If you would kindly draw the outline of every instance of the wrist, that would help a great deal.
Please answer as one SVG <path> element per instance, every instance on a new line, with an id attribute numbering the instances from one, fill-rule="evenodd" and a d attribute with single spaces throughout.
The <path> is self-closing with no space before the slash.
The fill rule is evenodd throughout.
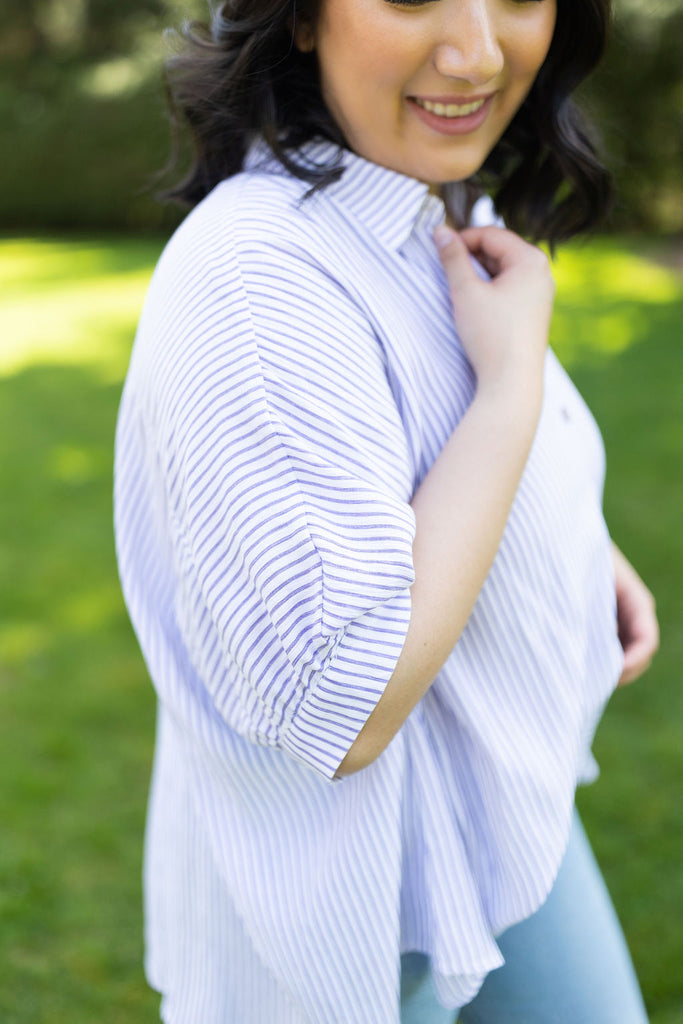
<path id="1" fill-rule="evenodd" d="M 516 374 L 509 374 L 478 380 L 475 400 L 479 405 L 492 409 L 498 420 L 511 426 L 518 423 L 521 427 L 533 425 L 534 431 L 542 410 L 544 383 L 544 375 L 542 368 L 534 373 Z"/>

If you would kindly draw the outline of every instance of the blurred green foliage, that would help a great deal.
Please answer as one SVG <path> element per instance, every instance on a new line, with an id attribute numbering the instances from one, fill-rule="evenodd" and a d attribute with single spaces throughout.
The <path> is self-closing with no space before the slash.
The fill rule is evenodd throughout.
<path id="1" fill-rule="evenodd" d="M 166 230 L 178 222 L 180 214 L 154 200 L 155 180 L 168 159 L 170 135 L 160 66 L 173 45 L 163 39 L 164 28 L 181 25 L 183 20 L 207 13 L 208 5 L 199 0 L 6 0 L 0 41 L 0 228 L 7 230 L 34 228 L 77 229 Z"/>
<path id="2" fill-rule="evenodd" d="M 154 174 L 166 165 L 170 141 L 160 67 L 172 44 L 163 40 L 163 29 L 209 13 L 207 0 L 4 0 L 0 65 L 0 228 L 166 230 L 179 220 L 179 213 L 154 201 Z M 613 220 L 616 227 L 673 233 L 683 229 L 681 114 L 683 107 L 680 54 L 683 49 L 683 11 L 678 0 L 616 0 L 615 29 L 607 61 L 584 92 L 586 103 L 596 116 L 622 196 Z"/>
<path id="3" fill-rule="evenodd" d="M 617 181 L 619 198 L 613 220 L 616 227 L 675 234 L 683 230 L 683 25 L 683 4 L 678 0 L 616 0 L 614 26 L 606 59 L 582 92 L 585 103 L 601 133 L 609 164 Z"/>

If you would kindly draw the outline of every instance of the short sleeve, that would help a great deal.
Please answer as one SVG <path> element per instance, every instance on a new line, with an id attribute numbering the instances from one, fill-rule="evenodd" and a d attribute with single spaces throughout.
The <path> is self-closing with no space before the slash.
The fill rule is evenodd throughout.
<path id="1" fill-rule="evenodd" d="M 175 581 L 175 617 L 193 666 L 227 724 L 252 742 L 282 749 L 330 779 L 379 699 L 400 655 L 409 621 L 414 518 L 410 503 L 412 474 L 405 436 L 389 385 L 381 347 L 356 304 L 322 267 L 302 253 L 278 249 L 275 244 L 225 245 L 219 259 L 200 273 L 195 268 L 193 291 L 175 305 L 189 311 L 164 339 L 155 373 L 158 447 L 168 505 L 168 525 Z"/>

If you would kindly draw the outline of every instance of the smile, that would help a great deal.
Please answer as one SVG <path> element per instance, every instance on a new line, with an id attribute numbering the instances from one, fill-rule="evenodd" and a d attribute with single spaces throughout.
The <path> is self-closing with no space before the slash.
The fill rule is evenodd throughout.
<path id="1" fill-rule="evenodd" d="M 451 98 L 447 96 L 431 99 L 412 97 L 407 98 L 409 106 L 417 117 L 430 131 L 447 136 L 464 136 L 478 131 L 487 120 L 495 100 L 495 92 L 464 103 L 460 97 L 453 97 L 460 102 L 448 102 Z"/>
<path id="2" fill-rule="evenodd" d="M 450 118 L 463 117 L 477 112 L 486 103 L 486 97 L 466 104 L 442 103 L 419 99 L 415 97 L 414 102 L 423 109 L 438 116 Z"/>

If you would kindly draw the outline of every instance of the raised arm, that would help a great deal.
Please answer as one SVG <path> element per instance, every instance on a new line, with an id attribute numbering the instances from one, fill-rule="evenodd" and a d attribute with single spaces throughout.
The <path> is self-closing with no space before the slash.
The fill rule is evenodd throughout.
<path id="1" fill-rule="evenodd" d="M 380 700 L 342 762 L 338 774 L 342 776 L 363 769 L 383 751 L 433 681 L 455 645 L 467 621 L 496 554 L 534 436 L 542 404 L 543 367 L 555 288 L 547 259 L 540 250 L 501 228 L 467 229 L 459 234 L 442 227 L 434 235 L 448 279 L 459 333 L 477 378 L 477 390 L 472 404 L 416 492 L 412 503 L 416 518 L 414 553 L 415 581 L 411 589 L 411 619 L 402 653 Z M 471 264 L 472 252 L 491 274 L 491 281 L 481 280 Z"/>

